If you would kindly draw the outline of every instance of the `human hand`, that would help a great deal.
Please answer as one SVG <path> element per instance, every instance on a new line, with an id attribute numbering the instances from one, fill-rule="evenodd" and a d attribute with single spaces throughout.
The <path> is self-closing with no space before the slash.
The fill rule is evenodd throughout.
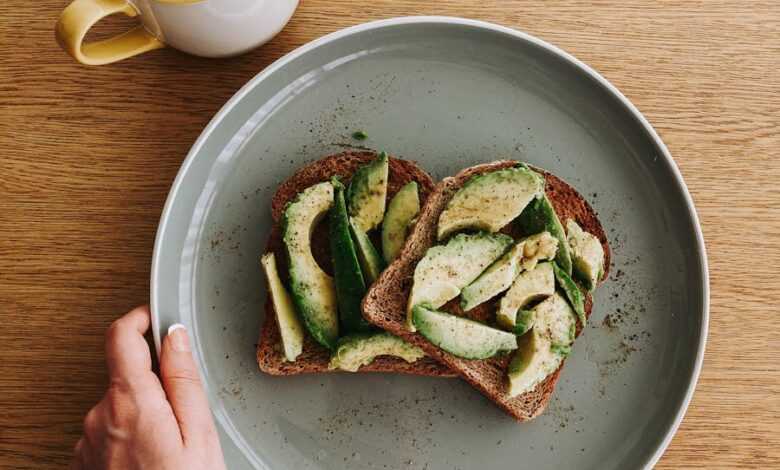
<path id="1" fill-rule="evenodd" d="M 192 356 L 186 330 L 180 325 L 171 327 L 163 341 L 160 362 L 161 382 L 152 370 L 151 352 L 143 336 L 150 326 L 150 313 L 147 306 L 135 309 L 113 323 L 106 334 L 106 357 L 110 380 L 109 388 L 101 401 L 88 412 L 84 421 L 84 435 L 76 445 L 72 468 L 79 470 L 200 470 L 225 470 L 222 452 L 207 400 Z"/>

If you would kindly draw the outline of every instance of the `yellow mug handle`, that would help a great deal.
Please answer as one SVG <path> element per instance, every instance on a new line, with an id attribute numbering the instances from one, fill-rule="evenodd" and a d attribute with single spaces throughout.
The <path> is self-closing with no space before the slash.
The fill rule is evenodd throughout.
<path id="1" fill-rule="evenodd" d="M 89 43 L 83 43 L 84 38 L 91 27 L 99 21 L 107 16 L 118 13 L 122 13 L 130 17 L 136 17 L 140 12 L 127 0 L 75 0 L 64 9 L 56 25 L 56 34 L 58 41 L 65 50 L 80 63 L 90 65 L 101 65 L 115 62 L 149 51 L 166 46 L 140 24 L 129 31 L 108 39 Z"/>

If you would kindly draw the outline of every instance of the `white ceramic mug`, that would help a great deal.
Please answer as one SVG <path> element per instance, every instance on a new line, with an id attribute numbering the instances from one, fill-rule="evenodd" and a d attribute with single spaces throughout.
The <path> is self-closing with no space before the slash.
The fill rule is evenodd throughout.
<path id="1" fill-rule="evenodd" d="M 299 0 L 75 0 L 62 12 L 56 27 L 56 35 L 63 48 L 79 62 L 90 65 L 99 65 L 111 63 L 168 45 L 185 52 L 204 57 L 224 57 L 240 54 L 267 42 L 286 25 L 296 8 Z M 90 28 L 104 17 L 118 13 L 140 18 L 139 25 L 129 31 L 109 39 L 84 44 L 84 38 Z"/>

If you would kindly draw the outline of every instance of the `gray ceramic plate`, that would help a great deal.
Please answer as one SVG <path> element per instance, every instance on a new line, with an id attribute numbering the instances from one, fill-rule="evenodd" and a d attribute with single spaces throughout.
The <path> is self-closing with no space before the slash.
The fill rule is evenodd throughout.
<path id="1" fill-rule="evenodd" d="M 691 397 L 702 360 L 707 325 L 708 283 L 703 241 L 691 198 L 669 153 L 645 119 L 614 87 L 585 65 L 549 44 L 514 30 L 475 21 L 439 17 L 394 19 L 357 26 L 326 36 L 287 55 L 254 78 L 224 106 L 195 143 L 171 189 L 156 240 L 151 287 L 156 341 L 173 321 L 188 325 L 194 337 L 195 351 L 219 427 L 230 468 L 356 468 L 473 469 L 536 468 L 623 469 L 651 466 L 665 449 Z M 306 162 L 342 148 L 358 128 L 369 134 L 364 145 L 415 160 L 439 179 L 469 165 L 505 157 L 523 159 L 563 177 L 584 193 L 600 214 L 615 255 L 611 279 L 596 294 L 595 314 L 565 368 L 549 410 L 532 423 L 517 424 L 461 380 L 407 377 L 387 374 L 338 374 L 277 378 L 261 375 L 255 363 L 254 346 L 263 315 L 264 281 L 257 263 L 269 230 L 269 200 L 277 184 Z"/>

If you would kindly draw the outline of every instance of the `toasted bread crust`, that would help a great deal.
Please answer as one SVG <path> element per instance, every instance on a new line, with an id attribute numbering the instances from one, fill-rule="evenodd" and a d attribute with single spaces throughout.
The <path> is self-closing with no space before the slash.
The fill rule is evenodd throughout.
<path id="1" fill-rule="evenodd" d="M 383 273 L 370 289 L 363 302 L 364 315 L 368 321 L 420 347 L 429 355 L 446 364 L 517 420 L 524 421 L 538 416 L 545 408 L 549 401 L 563 366 L 549 376 L 532 391 L 510 399 L 506 393 L 507 382 L 506 371 L 510 356 L 497 357 L 485 360 L 465 360 L 454 356 L 438 348 L 417 333 L 411 333 L 406 328 L 406 306 L 416 264 L 436 241 L 438 217 L 458 189 L 473 176 L 517 165 L 517 161 L 499 161 L 468 168 L 438 183 L 422 209 L 417 223 L 409 237 L 400 256 Z M 574 218 L 582 228 L 598 237 L 605 251 L 605 267 L 602 281 L 607 278 L 610 264 L 610 252 L 605 233 L 593 209 L 577 191 L 561 179 L 543 170 L 534 169 L 544 175 L 546 181 L 545 190 L 561 220 Z M 484 320 L 495 310 L 495 300 L 477 307 L 466 314 L 460 309 L 456 298 L 442 308 L 447 311 L 477 319 Z M 586 313 L 589 317 L 592 309 L 592 298 L 587 294 L 585 303 Z M 511 223 L 504 231 L 515 236 Z M 582 331 L 578 324 L 577 335 Z"/>
<path id="2" fill-rule="evenodd" d="M 346 184 L 358 167 L 376 157 L 376 153 L 369 151 L 347 151 L 315 161 L 299 169 L 288 179 L 279 186 L 272 199 L 271 206 L 273 225 L 266 247 L 266 252 L 275 252 L 281 276 L 287 274 L 287 259 L 283 248 L 281 220 L 286 206 L 300 191 L 319 182 L 326 181 L 337 175 Z M 268 298 L 265 305 L 266 313 L 256 351 L 256 356 L 260 370 L 272 375 L 292 375 L 306 373 L 331 372 L 328 368 L 331 353 L 306 334 L 302 353 L 295 362 L 286 362 L 281 347 L 281 338 L 272 302 Z M 432 358 L 427 357 L 410 364 L 399 358 L 382 355 L 369 364 L 360 368 L 359 372 L 391 372 L 430 376 L 457 376 L 453 372 Z M 413 162 L 390 157 L 389 164 L 388 198 L 392 197 L 403 185 L 411 181 L 418 182 L 421 202 L 426 200 L 435 184 L 430 176 Z M 327 272 L 330 268 L 327 237 L 322 223 L 312 238 L 312 250 L 316 258 Z"/>

